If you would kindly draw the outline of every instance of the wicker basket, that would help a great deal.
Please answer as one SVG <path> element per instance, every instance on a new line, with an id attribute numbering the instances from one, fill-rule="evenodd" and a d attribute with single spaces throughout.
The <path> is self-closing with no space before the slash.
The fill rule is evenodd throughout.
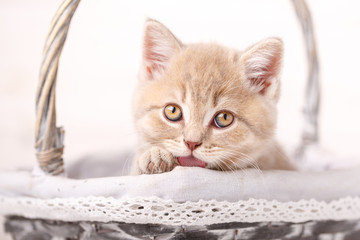
<path id="1" fill-rule="evenodd" d="M 37 111 L 35 131 L 38 164 L 33 172 L 24 171 L 0 172 L 0 213 L 7 216 L 4 229 L 16 239 L 336 239 L 360 239 L 360 205 L 359 168 L 337 170 L 326 172 L 289 172 L 269 171 L 259 176 L 258 172 L 250 169 L 233 174 L 197 168 L 177 169 L 165 174 L 79 179 L 65 178 L 62 155 L 63 151 L 63 130 L 56 127 L 55 94 L 56 79 L 59 61 L 73 14 L 81 0 L 65 0 L 57 12 L 52 22 L 44 50 L 36 101 Z M 302 143 L 297 152 L 297 158 L 301 159 L 310 146 L 317 143 L 317 121 L 319 102 L 318 64 L 310 14 L 304 0 L 293 0 L 294 5 L 303 29 L 308 53 L 309 71 L 304 112 L 305 122 Z M 203 189 L 205 185 L 218 190 L 209 198 L 203 193 L 210 189 Z M 268 183 L 266 188 L 257 187 L 257 182 L 260 178 Z M 192 188 L 183 196 L 173 194 L 190 186 Z M 285 188 L 284 179 L 296 188 Z M 234 186 L 229 186 L 228 181 L 235 182 Z M 224 179 L 217 183 L 211 179 Z M 192 179 L 180 182 L 176 179 Z M 165 193 L 164 189 L 174 189 Z M 308 179 L 305 185 L 303 179 Z"/>

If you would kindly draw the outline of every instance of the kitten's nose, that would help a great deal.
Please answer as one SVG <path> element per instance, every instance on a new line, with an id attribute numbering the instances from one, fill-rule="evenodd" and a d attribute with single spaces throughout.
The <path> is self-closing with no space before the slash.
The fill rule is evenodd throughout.
<path id="1" fill-rule="evenodd" d="M 189 150 L 190 149 L 192 151 L 193 151 L 203 143 L 201 142 L 193 142 L 184 140 L 185 144 Z"/>

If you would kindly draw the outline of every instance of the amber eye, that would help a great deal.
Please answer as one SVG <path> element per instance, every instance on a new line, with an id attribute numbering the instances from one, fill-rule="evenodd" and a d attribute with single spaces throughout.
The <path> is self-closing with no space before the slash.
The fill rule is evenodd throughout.
<path id="1" fill-rule="evenodd" d="M 215 125 L 219 128 L 224 128 L 228 126 L 233 122 L 234 116 L 229 112 L 224 111 L 219 113 L 215 116 L 214 121 Z"/>
<path id="2" fill-rule="evenodd" d="M 182 117 L 182 113 L 180 107 L 174 104 L 168 104 L 164 109 L 164 113 L 167 119 L 169 119 L 171 121 L 177 121 L 181 119 Z"/>

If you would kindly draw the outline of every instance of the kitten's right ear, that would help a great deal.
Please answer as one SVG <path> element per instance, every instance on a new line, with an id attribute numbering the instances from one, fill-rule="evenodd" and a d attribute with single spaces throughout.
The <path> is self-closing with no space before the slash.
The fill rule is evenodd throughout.
<path id="1" fill-rule="evenodd" d="M 155 79 L 164 72 L 164 71 L 168 66 L 172 57 L 176 54 L 181 50 L 182 44 L 165 26 L 156 20 L 148 19 L 145 23 L 143 46 L 142 67 L 141 71 L 144 73 L 143 75 L 146 79 L 151 80 Z"/>

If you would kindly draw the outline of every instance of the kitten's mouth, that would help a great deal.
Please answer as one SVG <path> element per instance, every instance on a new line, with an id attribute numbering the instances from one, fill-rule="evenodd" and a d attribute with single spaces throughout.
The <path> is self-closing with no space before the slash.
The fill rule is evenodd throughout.
<path id="1" fill-rule="evenodd" d="M 184 157 L 178 157 L 178 159 L 180 166 L 199 167 L 205 168 L 207 164 L 203 161 L 198 159 L 191 155 L 190 156 Z"/>

